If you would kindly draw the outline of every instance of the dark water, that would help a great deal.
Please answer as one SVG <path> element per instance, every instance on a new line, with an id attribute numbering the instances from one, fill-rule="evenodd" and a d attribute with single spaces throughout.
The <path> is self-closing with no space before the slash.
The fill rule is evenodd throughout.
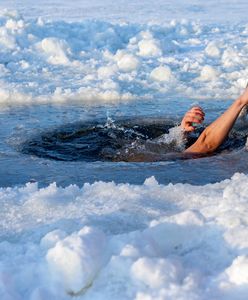
<path id="1" fill-rule="evenodd" d="M 220 150 L 213 155 L 194 159 L 186 159 L 182 154 L 182 148 L 193 142 L 198 136 L 189 136 L 182 143 L 177 135 L 169 134 L 172 139 L 167 139 L 167 133 L 173 126 L 178 125 L 190 103 L 171 101 L 167 102 L 149 102 L 145 105 L 136 104 L 119 107 L 100 107 L 88 107 L 75 105 L 51 106 L 46 105 L 8 108 L 0 110 L 0 121 L 1 125 L 0 136 L 0 187 L 22 185 L 30 181 L 37 181 L 40 187 L 56 182 L 60 186 L 67 186 L 71 184 L 76 184 L 81 187 L 86 182 L 92 183 L 96 181 L 112 181 L 119 183 L 142 184 L 149 177 L 154 176 L 158 182 L 163 184 L 176 183 L 187 183 L 198 185 L 217 182 L 231 177 L 235 172 L 248 173 L 248 153 L 245 146 L 248 126 L 246 122 L 237 121 L 233 132 Z M 206 124 L 210 123 L 219 116 L 230 103 L 218 102 L 202 103 L 206 114 Z M 107 121 L 107 116 L 111 116 L 116 122 Z M 116 138 L 116 133 L 121 139 Z"/>
<path id="2" fill-rule="evenodd" d="M 64 125 L 56 129 L 34 136 L 20 145 L 19 150 L 23 153 L 54 160 L 65 161 L 118 161 L 141 162 L 164 161 L 179 159 L 197 158 L 202 157 L 182 154 L 183 150 L 193 144 L 205 127 L 198 128 L 194 134 L 183 135 L 177 128 L 175 132 L 170 130 L 178 125 L 173 120 L 167 119 L 142 118 L 136 119 L 113 120 L 109 118 L 106 120 L 99 120 L 93 123 L 89 122 Z M 225 152 L 229 152 L 245 147 L 248 130 L 248 126 L 243 123 L 239 123 L 231 132 L 228 138 L 214 155 Z"/>

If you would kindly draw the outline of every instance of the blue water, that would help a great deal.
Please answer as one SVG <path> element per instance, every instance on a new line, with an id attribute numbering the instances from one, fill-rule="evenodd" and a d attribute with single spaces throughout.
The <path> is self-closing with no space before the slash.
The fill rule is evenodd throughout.
<path id="1" fill-rule="evenodd" d="M 134 183 L 138 184 L 143 183 L 147 177 L 154 176 L 162 184 L 181 182 L 199 185 L 216 182 L 232 176 L 234 172 L 242 172 L 247 173 L 248 167 L 248 153 L 243 149 L 236 150 L 208 157 L 196 159 L 153 162 L 109 162 L 97 161 L 93 162 L 77 161 L 67 162 L 42 158 L 32 155 L 20 153 L 20 145 L 32 137 L 54 129 L 78 122 L 82 123 L 110 117 L 114 119 L 121 118 L 169 118 L 178 124 L 184 114 L 194 101 L 171 98 L 172 99 L 156 99 L 141 103 L 137 102 L 115 105 L 101 106 L 71 105 L 55 105 L 17 106 L 2 107 L 0 111 L 0 122 L 1 126 L 0 135 L 0 185 L 3 187 L 23 184 L 30 181 L 38 181 L 41 186 L 45 186 L 52 182 L 57 182 L 58 185 L 65 186 L 73 183 L 81 186 L 86 182 L 93 182 L 97 180 Z M 199 102 L 206 112 L 206 124 L 210 123 L 217 116 L 229 105 L 230 101 L 210 101 Z"/>

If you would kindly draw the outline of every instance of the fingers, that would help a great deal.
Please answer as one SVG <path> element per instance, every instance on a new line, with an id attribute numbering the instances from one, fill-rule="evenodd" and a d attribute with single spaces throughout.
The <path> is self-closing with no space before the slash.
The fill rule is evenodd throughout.
<path id="1" fill-rule="evenodd" d="M 205 114 L 201 108 L 199 107 L 194 107 L 190 109 L 185 115 L 185 121 L 188 122 L 194 122 L 199 123 L 203 122 Z"/>
<path id="2" fill-rule="evenodd" d="M 188 112 L 188 114 L 187 112 L 184 118 L 185 122 L 193 122 L 202 123 L 204 120 L 204 115 L 197 113 Z"/>
<path id="3" fill-rule="evenodd" d="M 193 112 L 190 111 L 186 113 L 185 116 L 189 116 L 194 117 L 204 118 L 206 116 L 202 113 L 198 112 L 193 111 L 195 112 Z"/>
<path id="4" fill-rule="evenodd" d="M 195 127 L 191 126 L 186 126 L 185 130 L 188 132 L 191 132 L 195 130 Z"/>
<path id="5" fill-rule="evenodd" d="M 196 118 L 190 117 L 188 118 L 186 118 L 185 121 L 186 124 L 196 123 L 201 124 L 203 121 L 203 119 L 201 119 L 194 117 Z"/>
<path id="6" fill-rule="evenodd" d="M 182 121 L 181 126 L 185 131 L 191 132 L 195 130 L 195 126 L 193 126 L 193 123 L 201 124 L 204 120 L 205 114 L 201 107 L 197 106 L 193 107 L 185 114 L 185 115 Z"/>
<path id="7" fill-rule="evenodd" d="M 205 114 L 201 107 L 193 107 L 187 112 L 197 113 L 201 115 L 205 116 Z"/>

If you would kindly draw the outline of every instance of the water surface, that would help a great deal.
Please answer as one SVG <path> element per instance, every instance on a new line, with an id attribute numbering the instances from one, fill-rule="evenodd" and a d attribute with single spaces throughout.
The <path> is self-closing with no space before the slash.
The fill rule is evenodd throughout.
<path id="1" fill-rule="evenodd" d="M 65 186 L 72 183 L 77 183 L 80 187 L 85 182 L 93 182 L 97 180 L 136 183 L 142 183 L 147 177 L 155 176 L 158 181 L 165 184 L 172 182 L 192 183 L 197 185 L 215 182 L 231 177 L 235 172 L 248 172 L 247 153 L 244 148 L 246 140 L 246 123 L 238 123 L 232 137 L 216 155 L 195 159 L 179 159 L 162 155 L 163 151 L 180 153 L 180 149 L 175 149 L 173 144 L 166 149 L 166 145 L 158 145 L 151 142 L 160 136 L 167 133 L 168 129 L 180 123 L 181 118 L 190 106 L 192 101 L 181 102 L 177 99 L 159 99 L 155 102 L 148 101 L 141 106 L 138 102 L 110 106 L 48 105 L 4 107 L 0 113 L 2 126 L 1 130 L 0 155 L 0 186 L 10 186 L 18 184 L 23 184 L 29 181 L 37 181 L 43 186 L 55 181 L 60 185 Z M 122 156 L 116 157 L 108 146 L 109 139 L 113 141 L 117 151 L 122 147 L 130 148 L 133 142 L 138 140 L 141 145 L 147 144 L 149 154 L 135 162 L 127 156 L 123 158 L 123 151 Z M 53 150 L 42 155 L 31 151 L 23 151 L 24 147 L 30 146 L 30 141 L 36 141 L 48 135 L 53 136 Z M 206 113 L 206 124 L 210 123 L 217 116 L 231 103 L 218 101 L 213 104 L 205 101 L 200 103 Z M 98 150 L 94 152 L 94 147 L 97 143 L 92 130 L 87 132 L 93 134 L 85 147 L 88 157 L 80 156 L 76 150 L 80 153 L 85 145 L 85 140 L 80 142 L 80 135 L 86 129 L 95 127 L 100 132 L 106 132 L 101 137 Z M 62 145 L 71 146 L 68 157 L 58 152 Z M 99 147 L 103 141 L 107 142 L 105 152 L 98 156 L 102 149 Z M 115 135 L 111 137 L 111 133 L 116 135 L 116 129 L 123 139 L 118 140 Z M 61 134 L 62 130 L 70 134 L 61 140 Z M 124 131 L 120 130 L 123 126 L 127 126 Z M 73 132 L 75 140 L 70 137 Z M 107 121 L 114 121 L 112 125 Z M 138 123 L 140 128 L 135 127 Z"/>

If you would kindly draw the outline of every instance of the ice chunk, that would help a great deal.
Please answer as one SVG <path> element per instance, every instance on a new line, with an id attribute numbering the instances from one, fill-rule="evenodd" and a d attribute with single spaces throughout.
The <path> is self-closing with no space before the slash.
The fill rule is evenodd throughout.
<path id="1" fill-rule="evenodd" d="M 113 66 L 101 66 L 97 71 L 99 79 L 100 78 L 104 78 L 102 79 L 109 78 L 114 75 L 117 70 L 116 70 L 117 68 Z"/>
<path id="2" fill-rule="evenodd" d="M 126 72 L 130 72 L 137 69 L 139 65 L 139 61 L 133 54 L 129 54 L 122 51 L 118 51 L 116 55 L 115 56 L 116 62 L 117 60 L 117 65 L 121 71 Z"/>
<path id="3" fill-rule="evenodd" d="M 169 66 L 160 66 L 154 69 L 153 69 L 150 75 L 153 80 L 161 82 L 167 82 L 175 79 L 174 78 L 174 77 L 171 70 Z"/>
<path id="4" fill-rule="evenodd" d="M 52 280 L 59 282 L 68 293 L 76 294 L 87 288 L 89 288 L 103 264 L 105 259 L 106 236 L 101 231 L 87 227 L 84 227 L 82 230 L 69 236 L 64 239 L 57 242 L 54 248 L 51 248 L 48 252 L 46 257 L 48 264 Z"/>
<path id="5" fill-rule="evenodd" d="M 230 282 L 231 282 L 237 285 L 247 285 L 248 283 L 248 257 L 246 256 L 238 256 L 233 262 L 231 266 L 226 270 L 226 274 L 228 275 Z"/>
<path id="6" fill-rule="evenodd" d="M 207 65 L 203 67 L 200 74 L 199 80 L 204 81 L 212 81 L 216 79 L 218 75 L 218 72 L 214 67 Z"/>
<path id="7" fill-rule="evenodd" d="M 143 57 L 154 57 L 161 56 L 162 52 L 160 48 L 159 43 L 154 39 L 142 39 L 138 44 L 139 50 L 138 55 L 142 56 Z"/>
<path id="8" fill-rule="evenodd" d="M 47 56 L 48 62 L 55 65 L 60 64 L 68 64 L 69 62 L 68 54 L 70 51 L 70 49 L 66 41 L 57 38 L 51 37 L 42 40 L 39 46 L 44 52 Z"/>
<path id="9" fill-rule="evenodd" d="M 205 49 L 205 51 L 208 56 L 218 58 L 220 55 L 220 51 L 215 42 L 210 42 Z"/>

